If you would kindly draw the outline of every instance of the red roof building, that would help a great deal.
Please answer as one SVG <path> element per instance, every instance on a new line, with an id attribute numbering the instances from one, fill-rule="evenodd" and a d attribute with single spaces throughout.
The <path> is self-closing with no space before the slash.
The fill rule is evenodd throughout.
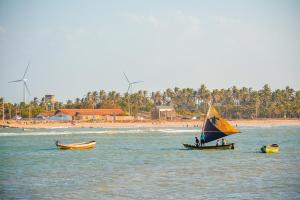
<path id="1" fill-rule="evenodd" d="M 37 116 L 44 117 L 50 117 L 55 115 L 55 112 L 53 111 L 46 111 L 41 113 Z"/>
<path id="2" fill-rule="evenodd" d="M 104 118 L 104 116 L 116 116 L 124 114 L 124 112 L 122 109 L 116 108 L 114 109 L 60 109 L 55 112 L 55 115 L 67 115 L 71 117 L 73 118 L 71 119 L 82 120 L 103 120 Z"/>

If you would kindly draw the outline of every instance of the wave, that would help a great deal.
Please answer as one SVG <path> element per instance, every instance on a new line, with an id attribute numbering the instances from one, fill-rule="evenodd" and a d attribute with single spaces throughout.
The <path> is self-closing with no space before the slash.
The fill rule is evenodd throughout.
<path id="1" fill-rule="evenodd" d="M 286 127 L 300 127 L 300 124 L 263 124 L 249 125 L 243 124 L 245 125 L 240 125 L 236 128 L 241 129 L 250 129 L 265 128 L 271 128 Z"/>
<path id="2" fill-rule="evenodd" d="M 33 136 L 54 135 L 69 135 L 88 134 L 105 134 L 109 135 L 114 134 L 137 134 L 158 133 L 168 133 L 172 134 L 181 133 L 194 133 L 201 132 L 197 129 L 173 129 L 167 128 L 169 129 L 155 128 L 147 128 L 127 129 L 129 128 L 124 129 L 120 128 L 121 129 L 112 128 L 114 129 L 94 130 L 82 130 L 78 129 L 68 130 L 59 130 L 55 129 L 42 131 L 38 131 L 33 129 L 26 129 L 23 131 L 17 130 L 19 131 L 13 132 L 0 132 L 0 137 L 3 136 Z"/>
<path id="3" fill-rule="evenodd" d="M 185 132 L 185 133 L 187 132 L 192 133 L 196 132 L 194 133 L 200 132 L 200 130 L 194 129 L 159 129 L 156 131 L 164 133 L 181 133 Z"/>

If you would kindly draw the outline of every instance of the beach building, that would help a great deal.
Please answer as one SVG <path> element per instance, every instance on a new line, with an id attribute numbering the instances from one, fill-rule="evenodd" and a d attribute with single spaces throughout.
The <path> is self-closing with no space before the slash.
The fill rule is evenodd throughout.
<path id="1" fill-rule="evenodd" d="M 55 95 L 51 95 L 47 94 L 49 95 L 45 95 L 44 100 L 46 107 L 47 110 L 49 111 L 54 110 L 54 106 L 57 101 Z"/>
<path id="2" fill-rule="evenodd" d="M 45 120 L 60 121 L 71 121 L 72 119 L 72 117 L 67 115 L 55 115 L 56 112 L 54 111 L 46 111 L 41 113 L 34 119 L 39 120 Z"/>
<path id="3" fill-rule="evenodd" d="M 152 113 L 150 112 L 139 112 L 141 113 L 137 113 L 135 117 L 135 120 L 139 121 L 150 120 L 152 119 Z"/>
<path id="4" fill-rule="evenodd" d="M 51 117 L 55 115 L 55 111 L 46 111 L 41 113 L 36 117 L 40 118 L 44 118 Z"/>
<path id="5" fill-rule="evenodd" d="M 103 121 L 110 120 L 117 120 L 122 116 L 118 116 L 124 114 L 124 111 L 121 109 L 117 108 L 115 109 L 60 109 L 55 112 L 55 116 L 66 116 L 73 120 L 88 121 L 95 120 L 99 121 L 100 120 L 105 120 Z"/>
<path id="6" fill-rule="evenodd" d="M 159 120 L 174 120 L 176 117 L 176 113 L 174 107 L 170 106 L 156 106 L 152 111 L 151 116 L 152 114 L 152 119 Z"/>

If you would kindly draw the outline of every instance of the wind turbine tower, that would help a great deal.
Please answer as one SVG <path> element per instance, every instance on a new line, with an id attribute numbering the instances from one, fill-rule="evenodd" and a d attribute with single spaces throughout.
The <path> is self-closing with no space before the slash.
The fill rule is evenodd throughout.
<path id="1" fill-rule="evenodd" d="M 8 82 L 9 83 L 22 82 L 23 84 L 23 101 L 26 105 L 26 90 L 30 96 L 31 95 L 28 87 L 27 84 L 28 79 L 25 78 L 26 75 L 30 64 L 29 62 L 26 68 L 25 72 L 22 78 L 21 79 Z"/>
<path id="2" fill-rule="evenodd" d="M 130 81 L 124 72 L 123 71 L 124 76 L 126 79 L 128 83 L 128 87 L 127 92 L 129 95 L 129 92 L 132 93 L 132 85 L 144 82 L 142 81 L 138 81 L 130 82 Z M 129 105 L 129 115 L 131 115 L 131 107 L 130 96 L 128 101 Z"/>

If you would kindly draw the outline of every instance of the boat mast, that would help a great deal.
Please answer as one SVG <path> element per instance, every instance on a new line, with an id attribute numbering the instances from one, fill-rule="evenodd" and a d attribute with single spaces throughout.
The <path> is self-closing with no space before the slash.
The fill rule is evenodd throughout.
<path id="1" fill-rule="evenodd" d="M 210 110 L 211 106 L 211 104 L 209 101 L 208 105 L 209 103 L 209 108 L 206 115 L 205 120 L 203 122 L 202 129 L 202 133 L 204 133 L 204 128 L 207 120 L 208 114 Z"/>

